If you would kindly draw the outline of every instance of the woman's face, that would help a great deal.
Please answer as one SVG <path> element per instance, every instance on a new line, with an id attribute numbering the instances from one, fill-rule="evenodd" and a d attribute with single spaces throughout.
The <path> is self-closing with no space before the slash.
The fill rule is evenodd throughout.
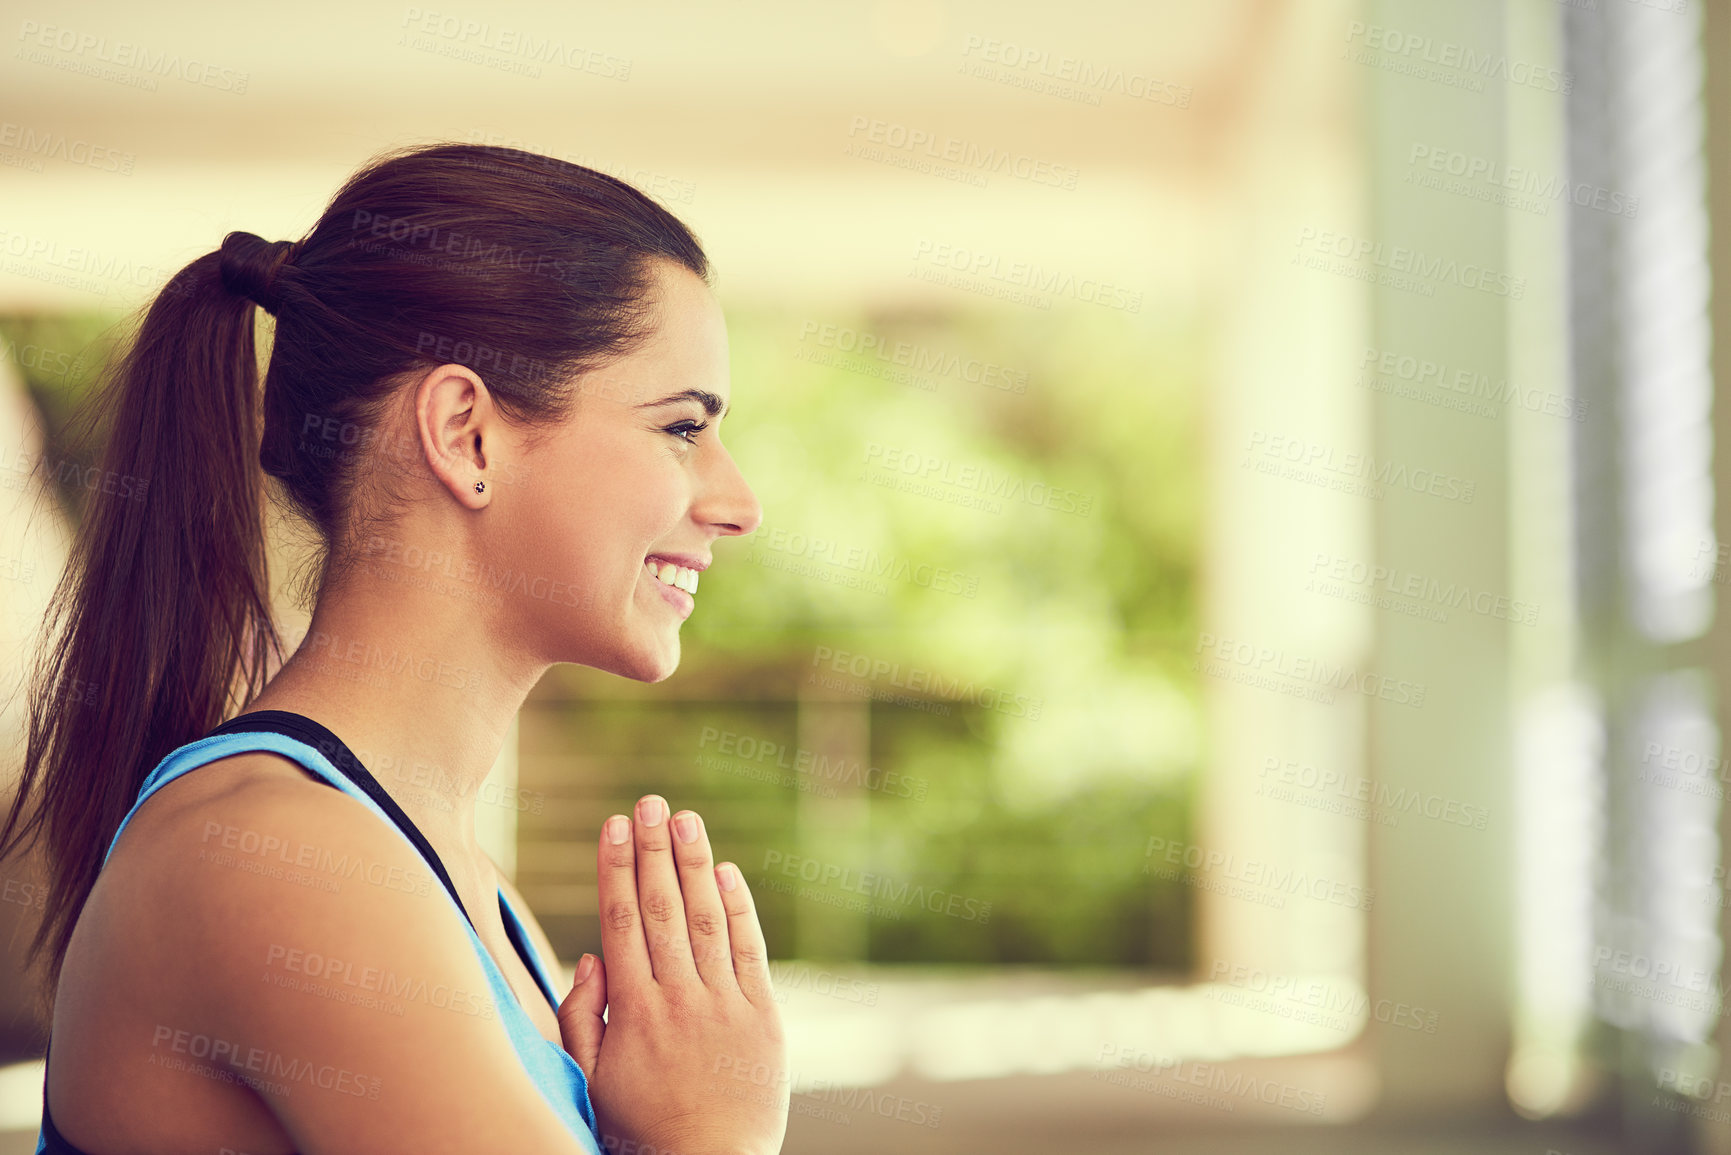
<path id="1" fill-rule="evenodd" d="M 680 657 L 679 627 L 703 596 L 688 591 L 711 561 L 711 545 L 718 537 L 751 533 L 761 521 L 761 508 L 720 439 L 720 419 L 730 400 L 727 333 L 721 308 L 703 280 L 680 265 L 656 261 L 658 322 L 653 335 L 636 352 L 580 377 L 572 418 L 505 438 L 504 452 L 521 455 L 521 468 L 502 468 L 503 480 L 488 508 L 487 549 L 510 555 L 526 581 L 513 584 L 505 625 L 516 645 L 546 661 L 580 663 L 642 681 L 659 681 L 674 672 Z"/>

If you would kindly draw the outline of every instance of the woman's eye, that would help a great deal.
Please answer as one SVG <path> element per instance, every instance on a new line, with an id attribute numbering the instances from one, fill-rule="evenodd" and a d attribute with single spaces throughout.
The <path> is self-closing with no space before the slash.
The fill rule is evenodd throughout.
<path id="1" fill-rule="evenodd" d="M 685 441 L 689 444 L 694 444 L 693 437 L 707 428 L 707 422 L 697 422 L 686 420 L 667 427 L 664 430 Z"/>

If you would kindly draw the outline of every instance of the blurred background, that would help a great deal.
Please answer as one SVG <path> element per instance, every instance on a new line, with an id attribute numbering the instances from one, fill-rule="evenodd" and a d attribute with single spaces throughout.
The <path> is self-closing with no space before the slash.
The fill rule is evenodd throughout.
<path id="1" fill-rule="evenodd" d="M 697 810 L 757 893 L 793 1047 L 789 1152 L 1731 1152 L 1731 1073 L 1723 1063 L 1725 622 L 1716 605 L 1731 564 L 1713 381 L 1728 378 L 1709 270 L 1731 255 L 1731 147 L 1708 130 L 1731 98 L 1731 10 L 1716 0 L 1234 0 L 1051 4 L 949 0 L 423 6 L 308 0 L 286 7 L 3 1 L 0 128 L 0 690 L 15 689 L 88 492 L 90 453 L 67 424 L 154 290 L 233 229 L 299 238 L 347 174 L 382 149 L 445 140 L 526 147 L 620 176 L 693 226 L 711 256 L 733 343 L 732 449 L 766 509 L 759 532 L 718 546 L 677 676 L 653 687 L 564 666 L 539 686 L 481 799 L 483 834 L 570 963 L 598 944 L 591 832 L 647 789 Z M 42 896 L 32 862 L 0 864 L 0 1151 L 34 1149 L 43 1068 L 22 947 Z M 21 701 L 0 714 L 7 764 L 21 754 Z M 277 607 L 290 639 L 308 619 L 285 585 Z M 281 526 L 272 564 L 292 565 L 295 535 Z"/>

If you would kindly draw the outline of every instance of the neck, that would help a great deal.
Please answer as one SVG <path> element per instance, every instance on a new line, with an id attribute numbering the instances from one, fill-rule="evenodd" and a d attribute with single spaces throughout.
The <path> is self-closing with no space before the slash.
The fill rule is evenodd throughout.
<path id="1" fill-rule="evenodd" d="M 366 576 L 322 598 L 297 648 L 247 710 L 278 709 L 304 714 L 336 733 L 442 855 L 459 854 L 478 866 L 482 857 L 474 830 L 479 788 L 497 760 L 517 712 L 548 664 L 502 653 L 489 633 L 484 610 L 435 588 L 419 588 Z"/>

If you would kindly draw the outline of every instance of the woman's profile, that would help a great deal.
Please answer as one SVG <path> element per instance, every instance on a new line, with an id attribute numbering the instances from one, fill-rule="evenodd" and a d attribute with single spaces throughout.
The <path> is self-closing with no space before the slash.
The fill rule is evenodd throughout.
<path id="1" fill-rule="evenodd" d="M 444 144 L 386 155 L 351 177 L 302 241 L 272 243 L 239 231 L 177 273 L 155 299 L 103 394 L 105 472 L 136 481 L 93 494 L 51 609 L 31 686 L 24 776 L 0 836 L 0 853 L 38 843 L 49 867 L 50 899 L 38 939 L 52 1010 L 40 1151 L 103 1155 L 498 1152 L 756 1153 L 780 1150 L 786 1110 L 783 1041 L 756 910 L 738 867 L 714 863 L 702 819 L 651 794 L 596 837 L 603 960 L 585 954 L 564 994 L 547 936 L 476 840 L 476 794 L 530 689 L 554 663 L 579 663 L 648 683 L 669 677 L 715 539 L 752 532 L 762 511 L 718 436 L 730 396 L 726 328 L 701 247 L 684 224 L 627 183 L 521 150 Z M 318 539 L 309 630 L 290 656 L 272 620 L 265 549 L 267 477 Z M 275 317 L 267 373 L 258 380 L 255 305 Z M 383 765 L 432 768 L 410 780 Z"/>

